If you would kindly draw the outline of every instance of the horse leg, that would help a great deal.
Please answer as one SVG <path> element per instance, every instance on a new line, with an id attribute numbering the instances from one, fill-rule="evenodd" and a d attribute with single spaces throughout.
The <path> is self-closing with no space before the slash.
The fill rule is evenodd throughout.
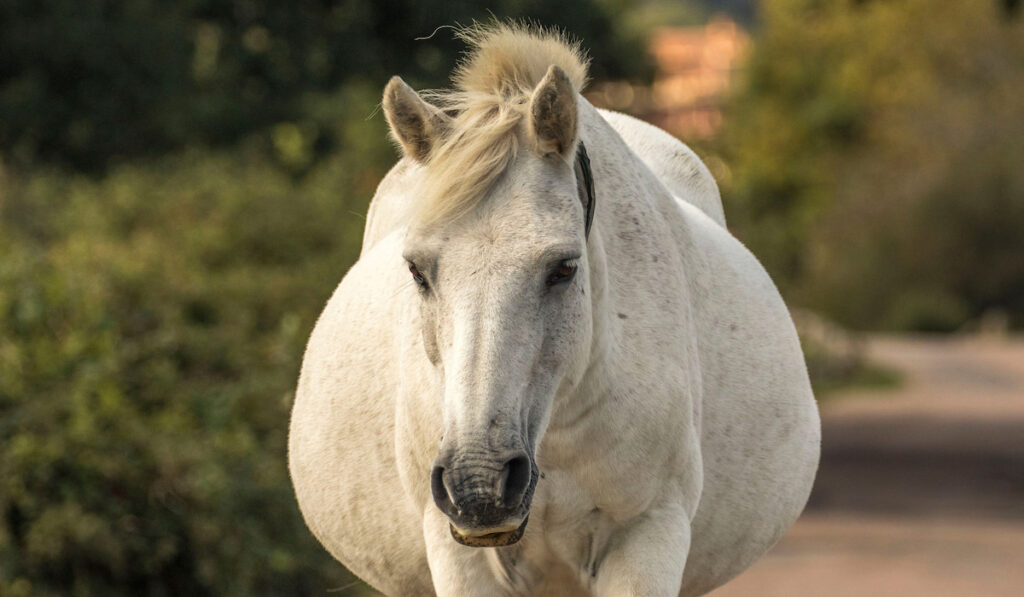
<path id="1" fill-rule="evenodd" d="M 611 534 L 605 548 L 606 556 L 599 562 L 594 586 L 597 597 L 653 596 L 678 597 L 681 587 L 683 573 L 690 545 L 690 519 L 681 505 L 667 505 L 647 512 L 627 526 Z"/>
<path id="2" fill-rule="evenodd" d="M 451 537 L 448 519 L 431 503 L 424 514 L 424 534 L 426 545 L 428 562 L 436 595 L 440 597 L 475 595 L 491 595 L 498 596 L 506 594 L 507 590 L 492 573 L 486 558 L 486 549 L 460 545 Z"/>

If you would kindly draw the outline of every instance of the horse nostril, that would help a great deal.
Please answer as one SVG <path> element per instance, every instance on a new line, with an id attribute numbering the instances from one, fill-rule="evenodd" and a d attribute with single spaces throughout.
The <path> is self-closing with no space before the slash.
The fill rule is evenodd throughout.
<path id="1" fill-rule="evenodd" d="M 439 466 L 435 466 L 432 471 L 431 478 L 431 490 L 435 503 L 441 511 L 450 517 L 457 508 L 444 482 L 444 475 L 445 469 Z"/>
<path id="2" fill-rule="evenodd" d="M 523 499 L 531 480 L 531 464 L 529 458 L 525 455 L 519 455 L 506 462 L 503 468 L 503 480 L 501 498 L 506 508 L 513 508 L 519 505 Z"/>

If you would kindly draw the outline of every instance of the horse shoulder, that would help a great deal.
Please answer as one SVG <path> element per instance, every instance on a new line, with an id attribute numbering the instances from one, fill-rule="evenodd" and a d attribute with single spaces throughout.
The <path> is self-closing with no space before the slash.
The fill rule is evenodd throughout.
<path id="1" fill-rule="evenodd" d="M 402 489 L 395 458 L 395 402 L 400 378 L 394 364 L 395 310 L 401 308 L 401 301 L 383 299 L 402 286 L 404 270 L 389 263 L 395 259 L 400 238 L 395 234 L 380 240 L 351 269 L 333 294 L 315 327 L 306 350 L 292 414 L 289 438 L 289 466 L 300 508 L 309 527 L 331 554 L 361 577 L 390 594 L 426 594 L 430 592 L 419 514 Z"/>
<path id="2" fill-rule="evenodd" d="M 668 189 L 677 198 L 695 206 L 724 228 L 726 223 L 721 199 L 717 185 L 711 173 L 700 159 L 688 146 L 658 127 L 624 114 L 601 109 L 599 113 L 616 131 L 629 147 Z"/>

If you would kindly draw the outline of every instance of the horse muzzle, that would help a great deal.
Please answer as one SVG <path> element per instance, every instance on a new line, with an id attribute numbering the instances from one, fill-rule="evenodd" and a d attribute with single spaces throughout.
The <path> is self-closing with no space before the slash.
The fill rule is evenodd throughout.
<path id="1" fill-rule="evenodd" d="M 517 528 L 510 530 L 489 532 L 484 534 L 467 534 L 457 529 L 453 522 L 449 524 L 450 532 L 454 540 L 463 545 L 474 547 L 499 547 L 512 545 L 519 541 L 523 535 L 530 516 L 527 514 Z"/>
<path id="2" fill-rule="evenodd" d="M 463 545 L 478 547 L 496 547 L 514 544 L 523 536 L 538 475 L 537 466 L 525 451 L 519 451 L 509 457 L 495 458 L 455 458 L 453 452 L 447 457 L 439 456 L 432 471 L 431 488 L 435 504 L 449 518 L 452 537 Z"/>

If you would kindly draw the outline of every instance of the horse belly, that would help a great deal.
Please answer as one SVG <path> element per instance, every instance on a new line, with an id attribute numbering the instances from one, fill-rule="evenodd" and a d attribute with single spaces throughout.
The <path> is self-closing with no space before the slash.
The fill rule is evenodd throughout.
<path id="1" fill-rule="evenodd" d="M 392 370 L 393 357 L 388 349 L 389 319 L 371 299 L 374 280 L 364 273 L 375 268 L 361 262 L 350 271 L 326 307 L 310 339 L 304 359 L 289 432 L 289 466 L 300 509 L 311 531 L 330 553 L 354 573 L 388 595 L 433 594 L 425 553 L 421 516 L 403 490 L 395 459 L 395 403 L 397 371 Z"/>
<path id="2" fill-rule="evenodd" d="M 747 568 L 768 551 L 795 521 L 806 504 L 817 469 L 820 447 L 820 425 L 817 408 L 803 365 L 802 355 L 795 353 L 782 359 L 786 370 L 781 380 L 764 380 L 760 391 L 735 379 L 718 384 L 704 398 L 702 420 L 702 450 L 704 484 L 700 503 L 693 522 L 693 539 L 684 579 L 683 596 L 701 595 L 726 582 Z M 765 351 L 745 360 L 740 352 L 732 364 L 739 371 L 764 371 L 771 367 L 774 351 Z"/>
<path id="3" fill-rule="evenodd" d="M 682 597 L 702 595 L 727 582 L 755 562 L 786 532 L 804 508 L 816 473 L 820 449 L 820 422 L 800 343 L 788 311 L 776 287 L 755 257 L 733 236 L 696 207 L 677 199 L 677 211 L 666 212 L 683 254 L 692 257 L 686 271 L 692 288 L 699 289 L 700 300 L 691 303 L 700 372 L 699 412 L 703 482 L 699 504 L 692 523 L 691 545 L 683 578 Z"/>

